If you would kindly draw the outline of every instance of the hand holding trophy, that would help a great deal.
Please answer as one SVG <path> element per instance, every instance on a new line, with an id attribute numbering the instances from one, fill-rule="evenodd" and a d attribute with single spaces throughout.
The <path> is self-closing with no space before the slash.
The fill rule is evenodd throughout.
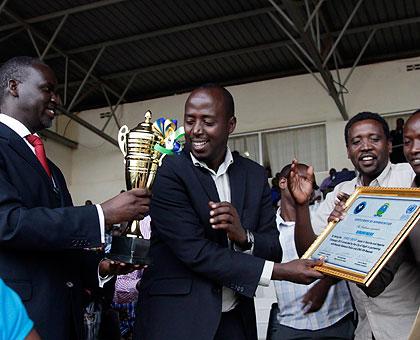
<path id="1" fill-rule="evenodd" d="M 162 160 L 165 155 L 172 155 L 180 152 L 182 148 L 179 141 L 184 135 L 184 131 L 183 127 L 177 128 L 177 122 L 173 120 L 161 118 L 151 124 L 151 111 L 145 112 L 145 120 L 132 130 L 129 130 L 127 126 L 122 126 L 118 135 L 118 140 L 120 148 L 124 156 L 126 186 L 128 190 L 135 188 L 145 188 L 150 190 L 153 184 L 159 166 Z M 107 257 L 108 259 L 131 264 L 140 265 L 150 264 L 151 260 L 148 256 L 151 241 L 144 239 L 140 229 L 140 220 L 133 220 L 128 223 L 126 230 L 124 230 L 121 236 L 114 236 L 112 240 L 111 250 Z"/>

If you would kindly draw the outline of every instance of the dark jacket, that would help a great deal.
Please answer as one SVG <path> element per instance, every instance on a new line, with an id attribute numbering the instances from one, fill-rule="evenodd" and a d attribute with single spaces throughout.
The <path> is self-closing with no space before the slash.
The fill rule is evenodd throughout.
<path id="1" fill-rule="evenodd" d="M 4 124 L 0 123 L 0 277 L 20 295 L 34 324 L 42 339 L 81 339 L 82 321 L 82 311 L 81 294 L 82 286 L 97 285 L 96 272 L 99 257 L 91 252 L 82 251 L 83 248 L 100 246 L 100 232 L 98 214 L 95 206 L 74 207 L 63 176 L 59 169 L 49 160 L 49 166 L 53 175 L 55 187 L 36 157 L 22 138 Z M 91 273 L 85 281 L 85 272 Z"/>
<path id="2" fill-rule="evenodd" d="M 231 191 L 231 202 L 237 210 L 243 227 L 252 231 L 255 236 L 253 256 L 229 249 L 225 231 L 211 229 L 208 201 L 220 201 L 214 181 L 207 170 L 194 166 L 188 153 L 184 151 L 181 155 L 166 157 L 158 172 L 153 191 L 151 210 L 152 229 L 151 246 L 152 266 L 145 271 L 140 286 L 138 314 L 136 324 L 137 339 L 153 340 L 164 339 L 190 339 L 213 340 L 221 317 L 222 297 L 222 286 L 233 289 L 239 297 L 238 307 L 246 327 L 247 339 L 257 339 L 255 313 L 253 299 L 264 265 L 264 259 L 281 261 L 281 251 L 269 189 L 264 168 L 255 163 L 234 153 L 234 161 L 228 169 Z"/>

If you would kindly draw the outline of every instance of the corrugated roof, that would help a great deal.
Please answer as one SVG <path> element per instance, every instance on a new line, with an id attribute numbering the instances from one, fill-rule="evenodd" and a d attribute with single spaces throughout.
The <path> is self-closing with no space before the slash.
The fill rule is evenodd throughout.
<path id="1" fill-rule="evenodd" d="M 111 99 L 115 103 L 133 74 L 138 74 L 124 97 L 128 102 L 186 91 L 204 82 L 218 82 L 224 84 L 235 84 L 308 72 L 292 53 L 290 48 L 301 57 L 312 70 L 317 70 L 273 19 L 278 20 L 303 49 L 307 50 L 301 34 L 290 26 L 287 21 L 274 7 L 272 1 L 252 0 L 169 0 L 163 1 L 95 0 L 9 0 L 0 14 L 0 63 L 16 55 L 37 55 L 27 30 L 29 28 L 41 54 L 65 15 L 68 15 L 45 59 L 57 73 L 63 92 L 65 68 L 65 56 L 69 57 L 68 90 L 68 102 L 72 98 L 102 46 L 106 47 L 94 69 L 82 93 L 94 88 L 73 109 L 80 110 L 108 105 L 100 84 L 104 85 Z M 420 39 L 420 1 L 410 0 L 364 0 L 360 5 L 338 45 L 336 51 L 341 67 L 352 65 L 368 39 L 373 28 L 377 30 L 361 59 L 360 64 L 419 55 Z M 326 56 L 360 0 L 325 0 L 312 22 L 314 35 L 319 24 L 321 47 L 319 54 L 322 58 Z M 319 0 L 305 1 L 278 1 L 274 3 L 281 7 L 292 20 L 297 20 L 290 12 L 290 4 L 298 3 L 297 13 L 305 24 Z M 333 57 L 326 65 L 333 69 Z"/>

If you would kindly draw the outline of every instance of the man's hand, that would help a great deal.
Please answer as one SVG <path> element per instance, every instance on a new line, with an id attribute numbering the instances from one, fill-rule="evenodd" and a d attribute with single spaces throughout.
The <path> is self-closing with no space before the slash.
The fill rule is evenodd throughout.
<path id="1" fill-rule="evenodd" d="M 324 263 L 320 260 L 298 259 L 285 263 L 276 263 L 275 262 L 271 279 L 274 280 L 284 280 L 296 283 L 303 284 L 309 284 L 316 280 L 324 277 L 324 275 L 312 268 L 315 266 L 320 266 Z"/>
<path id="2" fill-rule="evenodd" d="M 124 275 L 140 269 L 145 268 L 145 266 L 128 264 L 121 262 L 105 259 L 100 262 L 99 267 L 99 274 L 101 277 L 105 277 L 109 275 Z"/>
<path id="3" fill-rule="evenodd" d="M 304 308 L 306 314 L 318 311 L 323 305 L 327 296 L 328 292 L 330 288 L 334 283 L 334 281 L 332 281 L 328 278 L 324 278 L 318 282 L 312 287 L 308 291 L 304 296 L 302 300 L 303 306 L 303 310 Z"/>
<path id="4" fill-rule="evenodd" d="M 296 159 L 292 161 L 290 173 L 288 177 L 288 188 L 292 196 L 297 204 L 302 205 L 307 204 L 311 197 L 313 190 L 314 173 L 312 165 L 308 167 L 305 175 L 299 174 L 298 167 L 298 163 Z"/>
<path id="5" fill-rule="evenodd" d="M 209 202 L 210 212 L 210 219 L 209 221 L 213 229 L 225 230 L 227 236 L 231 241 L 236 243 L 239 247 L 243 247 L 246 245 L 247 241 L 246 231 L 242 226 L 236 209 L 231 203 L 227 202 L 222 202 L 216 203 L 211 201 Z"/>
<path id="6" fill-rule="evenodd" d="M 338 222 L 342 220 L 343 220 L 346 215 L 345 210 L 345 204 L 347 200 L 349 197 L 349 195 L 343 192 L 339 192 L 335 200 L 335 207 L 328 218 L 328 222 Z"/>
<path id="7" fill-rule="evenodd" d="M 115 224 L 142 218 L 143 215 L 149 211 L 151 193 L 146 189 L 134 189 L 122 193 L 101 204 L 105 218 L 105 224 Z"/>

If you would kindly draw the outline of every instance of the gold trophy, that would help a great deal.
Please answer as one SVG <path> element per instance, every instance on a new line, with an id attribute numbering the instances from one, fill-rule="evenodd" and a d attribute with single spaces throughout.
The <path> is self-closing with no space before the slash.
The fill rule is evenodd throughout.
<path id="1" fill-rule="evenodd" d="M 145 113 L 145 120 L 131 130 L 125 125 L 119 130 L 118 141 L 121 150 L 124 156 L 126 185 L 128 190 L 135 188 L 146 188 L 150 190 L 156 176 L 157 170 L 164 156 L 170 154 L 178 153 L 181 149 L 181 144 L 177 141 L 184 136 L 184 131 L 182 127 L 176 128 L 176 121 L 162 118 L 153 123 L 151 121 L 152 114 L 150 110 Z M 148 255 L 150 246 L 150 241 L 144 238 L 141 232 L 140 225 L 140 220 L 134 220 L 129 222 L 125 230 L 123 230 L 121 236 L 113 236 L 110 253 L 107 254 L 107 258 L 121 262 L 140 265 L 149 264 L 151 261 Z"/>

